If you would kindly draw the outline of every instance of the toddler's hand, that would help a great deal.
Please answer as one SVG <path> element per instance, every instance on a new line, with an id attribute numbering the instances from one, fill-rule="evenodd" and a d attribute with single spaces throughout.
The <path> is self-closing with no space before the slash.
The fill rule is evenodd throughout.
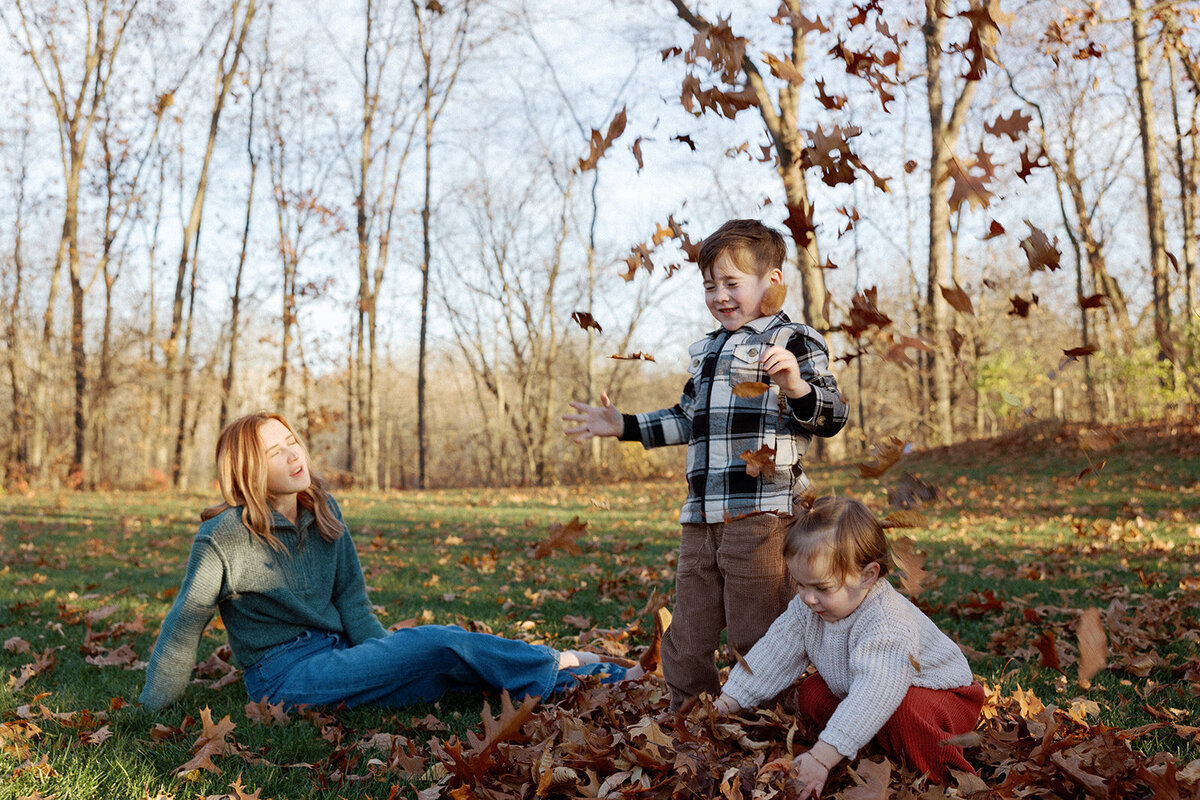
<path id="1" fill-rule="evenodd" d="M 723 715 L 731 714 L 735 713 L 741 709 L 740 704 L 727 694 L 722 693 L 714 703 L 714 709 L 719 713 Z"/>
<path id="2" fill-rule="evenodd" d="M 798 789 L 797 800 L 806 800 L 810 798 L 819 798 L 829 774 L 829 770 L 809 752 L 805 752 L 795 759 L 793 763 Z"/>
<path id="3" fill-rule="evenodd" d="M 798 399 L 807 395 L 812 391 L 811 385 L 801 377 L 800 369 L 796 356 L 784 347 L 779 345 L 774 345 L 766 350 L 762 355 L 761 360 L 763 367 L 788 398 Z"/>
<path id="4" fill-rule="evenodd" d="M 561 418 L 567 422 L 576 422 L 581 424 L 566 430 L 566 435 L 579 443 L 595 437 L 606 436 L 617 437 L 623 432 L 623 416 L 616 407 L 612 405 L 606 393 L 601 393 L 601 406 L 592 406 L 572 400 L 569 405 L 578 413 L 565 415 Z"/>

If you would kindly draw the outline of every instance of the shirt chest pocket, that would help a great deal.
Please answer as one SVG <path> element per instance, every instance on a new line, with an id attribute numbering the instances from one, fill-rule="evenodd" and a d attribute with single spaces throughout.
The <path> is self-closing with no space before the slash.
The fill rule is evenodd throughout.
<path id="1" fill-rule="evenodd" d="M 758 343 L 736 345 L 732 348 L 730 367 L 731 382 L 735 385 L 744 381 L 754 381 L 767 382 L 760 360 L 763 352 L 767 349 L 766 345 Z"/>

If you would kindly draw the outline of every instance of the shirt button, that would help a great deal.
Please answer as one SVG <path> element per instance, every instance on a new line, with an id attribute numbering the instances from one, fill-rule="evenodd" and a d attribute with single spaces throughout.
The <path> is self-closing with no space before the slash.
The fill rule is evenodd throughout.
<path id="1" fill-rule="evenodd" d="M 818 416 L 816 420 L 816 424 L 821 425 L 825 424 L 826 420 L 827 419 L 823 416 Z"/>
<path id="2" fill-rule="evenodd" d="M 748 354 L 752 357 L 756 357 L 758 354 L 758 349 L 756 348 L 752 348 L 749 352 Z"/>

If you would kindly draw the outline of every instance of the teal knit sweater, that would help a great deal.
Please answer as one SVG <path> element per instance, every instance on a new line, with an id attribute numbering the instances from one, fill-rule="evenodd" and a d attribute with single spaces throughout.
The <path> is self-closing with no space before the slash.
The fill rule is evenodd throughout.
<path id="1" fill-rule="evenodd" d="M 184 579 L 175 601 L 165 618 L 147 669 L 147 681 L 139 699 L 149 710 L 169 706 L 184 693 L 195 665 L 200 638 L 214 611 L 219 610 L 235 660 L 243 669 L 257 663 L 268 651 L 312 628 L 341 634 L 352 645 L 387 635 L 369 604 L 358 556 L 348 531 L 331 543 L 322 539 L 311 510 L 300 508 L 297 525 L 276 512 L 273 516 L 274 533 L 285 544 L 287 555 L 273 550 L 242 523 L 242 507 L 229 509 L 203 523 L 194 539 Z M 330 505 L 341 520 L 338 506 L 331 498 Z"/>

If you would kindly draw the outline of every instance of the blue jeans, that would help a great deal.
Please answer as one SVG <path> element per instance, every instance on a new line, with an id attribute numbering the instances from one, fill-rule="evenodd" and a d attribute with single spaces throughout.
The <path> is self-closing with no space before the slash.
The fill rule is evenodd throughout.
<path id="1" fill-rule="evenodd" d="M 559 671 L 557 651 L 549 647 L 465 630 L 456 626 L 428 625 L 404 629 L 351 646 L 340 635 L 313 629 L 270 650 L 260 661 L 244 670 L 244 682 L 251 699 L 296 706 L 355 706 L 369 702 L 389 708 L 436 700 L 449 690 L 507 690 L 514 699 L 532 695 L 545 699 L 576 684 L 575 675 L 602 674 L 609 680 L 621 680 L 625 669 L 607 663 Z"/>

